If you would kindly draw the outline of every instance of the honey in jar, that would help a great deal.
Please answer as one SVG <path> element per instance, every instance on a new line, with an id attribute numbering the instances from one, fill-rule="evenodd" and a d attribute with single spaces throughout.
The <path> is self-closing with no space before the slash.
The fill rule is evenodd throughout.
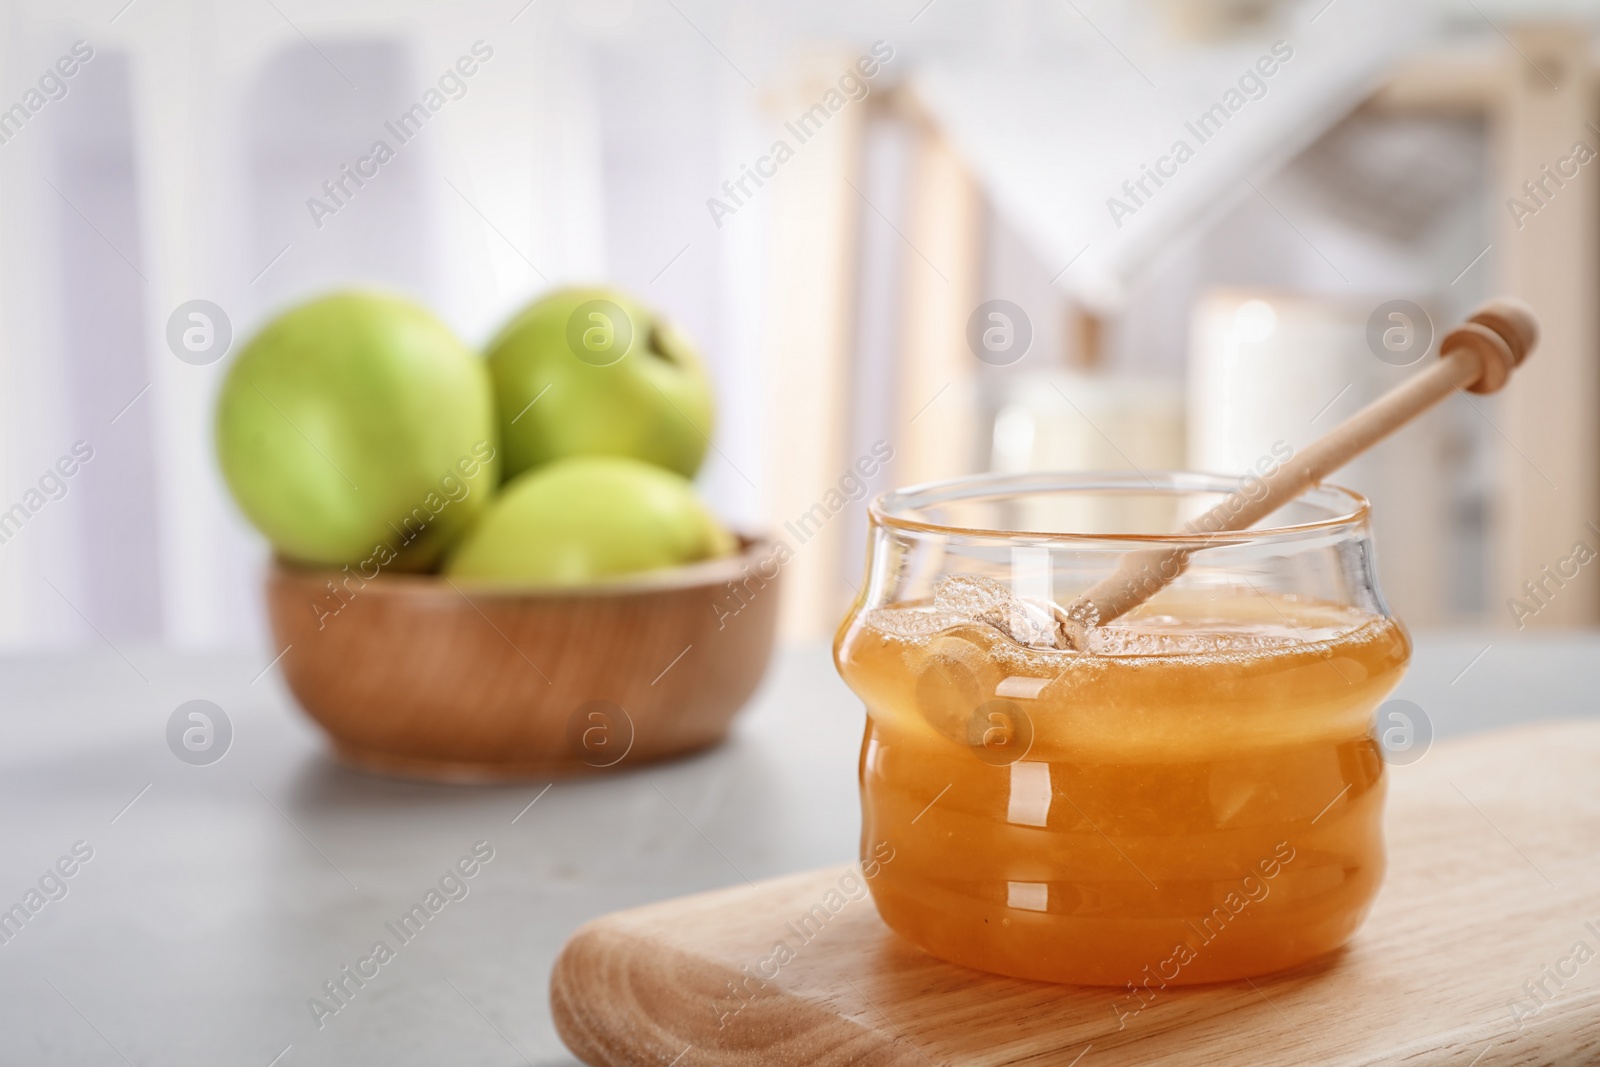
<path id="1" fill-rule="evenodd" d="M 870 884 L 877 908 L 890 928 L 935 956 L 982 970 L 1024 978 L 1149 990 L 1263 974 L 1307 962 L 1344 945 L 1362 921 L 1383 877 L 1382 812 L 1387 774 L 1371 728 L 1373 712 L 1402 676 L 1411 648 L 1402 628 L 1374 603 L 1344 603 L 1237 581 L 1178 585 L 1093 632 L 1084 651 L 1029 647 L 1000 627 L 941 608 L 936 597 L 896 601 L 887 582 L 871 583 L 837 637 L 836 660 L 842 677 L 866 705 L 867 723 L 860 761 L 863 842 L 891 841 L 896 856 Z M 894 559 L 892 549 L 875 554 L 874 567 Z"/>

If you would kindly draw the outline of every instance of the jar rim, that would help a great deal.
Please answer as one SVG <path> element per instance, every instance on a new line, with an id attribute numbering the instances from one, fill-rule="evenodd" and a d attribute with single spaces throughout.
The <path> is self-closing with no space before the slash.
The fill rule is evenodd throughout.
<path id="1" fill-rule="evenodd" d="M 939 504 L 989 497 L 1023 498 L 1048 494 L 1139 493 L 1172 496 L 1199 493 L 1228 495 L 1239 491 L 1246 476 L 1167 470 L 1129 471 L 1098 470 L 1092 471 L 1041 471 L 1009 474 L 987 473 L 926 482 L 882 493 L 870 501 L 868 511 L 873 524 L 918 533 L 988 540 L 1025 539 L 1039 541 L 1180 545 L 1256 542 L 1293 539 L 1311 533 L 1358 529 L 1370 518 L 1370 503 L 1360 492 L 1326 482 L 1312 487 L 1295 499 L 1299 502 L 1318 499 L 1330 516 L 1303 522 L 1219 532 L 1123 533 L 1091 533 L 994 529 L 953 525 L 916 517 L 911 514 Z"/>

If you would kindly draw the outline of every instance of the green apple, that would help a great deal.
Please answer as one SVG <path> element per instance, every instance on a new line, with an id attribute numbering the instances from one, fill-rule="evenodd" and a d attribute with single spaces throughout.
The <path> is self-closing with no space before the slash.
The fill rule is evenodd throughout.
<path id="1" fill-rule="evenodd" d="M 237 356 L 222 386 L 217 406 L 216 441 L 222 474 L 241 509 L 281 554 L 298 561 L 337 565 L 374 561 L 410 570 L 429 567 L 487 505 L 499 481 L 493 401 L 486 365 L 429 312 L 402 298 L 375 292 L 346 290 L 291 308 L 264 327 Z"/>
<path id="2" fill-rule="evenodd" d="M 520 586 L 569 586 L 731 554 L 737 542 L 705 508 L 687 478 L 658 466 L 625 457 L 588 456 L 558 460 L 513 479 L 449 557 L 445 572 L 452 577 Z"/>
<path id="3" fill-rule="evenodd" d="M 672 324 L 622 293 L 600 289 L 565 289 L 542 298 L 524 309 L 490 344 L 486 355 L 494 382 L 506 480 L 546 462 L 575 455 L 632 456 L 693 478 L 706 452 L 713 426 L 713 389 L 706 373 L 688 338 Z"/>

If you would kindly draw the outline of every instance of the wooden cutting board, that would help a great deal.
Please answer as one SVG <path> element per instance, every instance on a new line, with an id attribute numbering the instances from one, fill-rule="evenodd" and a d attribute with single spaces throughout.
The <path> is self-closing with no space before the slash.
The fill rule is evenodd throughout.
<path id="1" fill-rule="evenodd" d="M 903 1064 L 907 1065 L 1318 1064 L 1448 1064 L 1460 1067 L 1600 1063 L 1600 722 L 1537 725 L 1436 746 L 1417 763 L 1392 769 L 1388 830 L 1390 873 L 1369 919 L 1348 948 L 1306 968 L 1252 981 L 1165 991 L 1118 1026 L 1127 990 L 1039 984 L 987 975 L 933 959 L 890 933 L 868 899 L 850 902 L 748 1003 L 729 988 L 765 956 L 791 923 L 823 898 L 847 868 L 821 870 L 639 908 L 598 919 L 577 931 L 554 966 L 551 997 L 556 1026 L 572 1050 L 590 1065 Z"/>

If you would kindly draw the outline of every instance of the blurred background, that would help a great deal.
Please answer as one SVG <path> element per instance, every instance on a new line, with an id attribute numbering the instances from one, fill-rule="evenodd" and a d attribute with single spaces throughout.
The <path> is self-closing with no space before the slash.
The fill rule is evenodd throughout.
<path id="1" fill-rule="evenodd" d="M 333 285 L 361 282 L 413 293 L 476 345 L 533 295 L 566 282 L 613 281 L 683 322 L 715 370 L 721 417 L 701 487 L 730 521 L 780 531 L 796 550 L 783 611 L 789 637 L 829 635 L 860 582 L 866 508 L 855 465 L 882 441 L 894 454 L 870 479 L 870 491 L 979 470 L 1181 468 L 1242 473 L 1281 443 L 1297 449 L 1410 372 L 1472 304 L 1502 290 L 1527 298 L 1543 317 L 1547 340 L 1514 388 L 1492 398 L 1457 396 L 1340 478 L 1374 500 L 1382 579 L 1395 609 L 1413 626 L 1561 627 L 1600 622 L 1597 442 L 1595 123 L 1598 3 L 1209 0 L 897 0 L 750 5 L 714 0 L 321 0 L 10 0 L 0 23 L 0 645 L 13 649 L 96 643 L 197 647 L 266 644 L 259 589 L 266 548 L 227 500 L 210 446 L 213 397 L 228 363 L 179 359 L 191 301 L 210 301 L 233 350 L 283 306 Z M 49 473 L 74 448 L 93 454 L 70 478 Z"/>

